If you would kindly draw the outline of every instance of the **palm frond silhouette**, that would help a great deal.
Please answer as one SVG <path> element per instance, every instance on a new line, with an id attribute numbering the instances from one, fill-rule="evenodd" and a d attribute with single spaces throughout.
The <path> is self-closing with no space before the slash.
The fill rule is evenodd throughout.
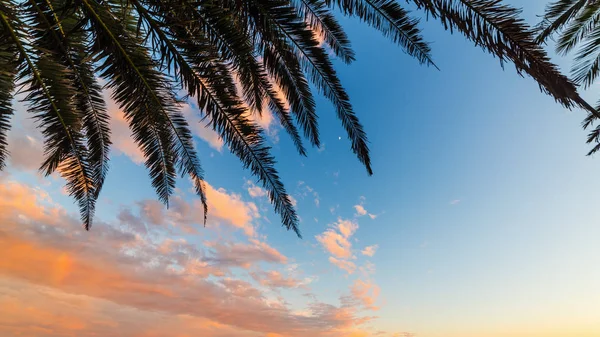
<path id="1" fill-rule="evenodd" d="M 305 138 L 314 146 L 320 146 L 318 117 L 311 85 L 332 102 L 351 143 L 351 148 L 370 176 L 372 170 L 367 137 L 332 63 L 332 55 L 348 65 L 356 58 L 349 39 L 333 12 L 353 17 L 378 30 L 423 65 L 435 66 L 430 47 L 422 36 L 418 21 L 398 2 L 391 0 L 65 0 L 5 0 L 0 3 L 0 168 L 4 167 L 8 158 L 7 139 L 15 89 L 26 93 L 25 99 L 44 136 L 45 157 L 40 170 L 47 175 L 58 172 L 65 178 L 68 190 L 78 203 L 84 228 L 91 228 L 96 203 L 108 171 L 111 142 L 108 112 L 99 79 L 111 90 L 113 99 L 123 111 L 136 143 L 142 151 L 152 184 L 160 200 L 168 205 L 178 175 L 190 177 L 202 202 L 206 222 L 207 202 L 204 190 L 204 175 L 188 123 L 179 109 L 178 91 L 183 90 L 198 103 L 202 116 L 240 160 L 261 182 L 284 226 L 300 235 L 297 214 L 275 167 L 275 160 L 265 139 L 265 132 L 250 116 L 268 108 L 290 136 L 299 154 L 306 155 Z M 527 74 L 539 83 L 541 89 L 567 108 L 582 107 L 595 117 L 596 111 L 579 96 L 575 85 L 559 72 L 535 39 L 534 32 L 519 16 L 519 11 L 496 0 L 409 0 L 413 5 L 439 21 L 451 32 L 455 30 L 502 61 L 512 63 L 520 74 Z"/>

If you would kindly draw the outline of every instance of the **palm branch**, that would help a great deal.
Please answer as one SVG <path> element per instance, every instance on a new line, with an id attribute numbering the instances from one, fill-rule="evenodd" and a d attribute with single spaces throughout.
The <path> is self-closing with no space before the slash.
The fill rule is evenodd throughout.
<path id="1" fill-rule="evenodd" d="M 379 31 L 422 64 L 435 66 L 429 45 L 422 36 L 418 20 L 398 2 L 391 0 L 64 0 L 5 0 L 0 5 L 0 38 L 5 42 L 0 47 L 0 169 L 8 159 L 6 135 L 10 126 L 14 89 L 25 91 L 30 110 L 42 129 L 45 141 L 45 158 L 41 168 L 44 173 L 60 172 L 66 180 L 68 189 L 78 203 L 86 230 L 91 226 L 96 203 L 108 170 L 110 140 L 109 117 L 98 80 L 102 79 L 112 98 L 124 112 L 135 141 L 142 151 L 152 184 L 160 200 L 168 206 L 178 175 L 189 176 L 203 204 L 205 223 L 208 209 L 204 186 L 204 174 L 189 125 L 180 110 L 181 99 L 175 94 L 183 89 L 199 105 L 201 117 L 220 135 L 229 148 L 256 177 L 266 190 L 284 226 L 300 235 L 298 217 L 277 170 L 263 129 L 254 121 L 253 114 L 260 115 L 268 108 L 290 136 L 298 152 L 306 156 L 304 137 L 314 146 L 321 146 L 313 88 L 330 100 L 360 162 L 372 173 L 367 137 L 334 66 L 332 55 L 348 65 L 356 59 L 349 39 L 334 12 L 356 18 Z M 545 38 L 536 40 L 533 31 L 518 16 L 518 11 L 496 0 L 409 0 L 451 30 L 456 30 L 504 62 L 513 63 L 520 74 L 528 74 L 540 84 L 541 89 L 568 108 L 578 106 L 596 113 L 577 93 L 575 85 L 559 72 L 539 45 Z M 550 20 L 568 16 L 550 27 L 560 28 L 577 15 L 575 8 L 568 14 L 557 8 Z"/>
<path id="2" fill-rule="evenodd" d="M 561 0 L 549 4 L 546 8 L 543 19 L 537 26 L 539 42 L 545 42 L 553 36 L 557 36 L 556 47 L 557 52 L 564 55 L 575 52 L 574 63 L 571 71 L 574 82 L 588 88 L 593 84 L 600 74 L 600 2 L 588 0 Z M 588 152 L 589 156 L 600 150 L 600 125 L 590 131 L 587 142 L 597 144 Z M 585 129 L 591 127 L 600 117 L 597 113 L 590 112 L 582 124 Z M 600 100 L 596 108 L 600 110 Z"/>

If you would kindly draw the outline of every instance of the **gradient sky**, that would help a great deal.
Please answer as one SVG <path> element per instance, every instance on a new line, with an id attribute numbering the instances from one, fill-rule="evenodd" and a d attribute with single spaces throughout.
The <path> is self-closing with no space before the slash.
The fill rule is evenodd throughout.
<path id="1" fill-rule="evenodd" d="M 350 150 L 350 146 L 330 104 L 320 97 L 317 101 L 324 147 L 310 150 L 308 159 L 297 156 L 287 135 L 266 116 L 260 121 L 267 129 L 282 177 L 297 204 L 304 240 L 282 229 L 262 189 L 212 132 L 194 123 L 209 189 L 209 220 L 205 229 L 199 223 L 202 213 L 187 181 L 181 180 L 169 212 L 158 203 L 118 108 L 111 106 L 114 146 L 109 176 L 98 205 L 95 225 L 90 233 L 81 232 L 73 201 L 64 194 L 60 177 L 41 178 L 36 172 L 41 156 L 40 136 L 26 116 L 20 102 L 10 138 L 13 158 L 0 178 L 0 336 L 312 336 L 527 337 L 600 336 L 600 227 L 595 213 L 600 189 L 600 159 L 586 157 L 585 131 L 580 129 L 583 111 L 568 111 L 540 92 L 532 79 L 519 77 L 509 64 L 504 72 L 496 60 L 460 37 L 444 32 L 436 21 L 424 23 L 426 39 L 432 42 L 434 58 L 441 71 L 421 66 L 375 31 L 353 20 L 343 19 L 358 58 L 351 66 L 338 65 L 340 75 L 369 136 L 375 174 L 370 178 Z M 525 17 L 535 23 L 546 1 L 510 1 L 523 8 Z M 198 121 L 193 105 L 185 108 L 192 121 Z M 599 97 L 591 90 L 584 95 L 594 102 Z M 570 60 L 555 59 L 566 70 Z"/>

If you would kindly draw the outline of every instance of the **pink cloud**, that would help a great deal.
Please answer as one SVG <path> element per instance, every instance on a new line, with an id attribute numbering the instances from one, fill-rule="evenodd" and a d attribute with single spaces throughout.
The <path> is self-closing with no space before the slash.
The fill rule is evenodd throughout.
<path id="1" fill-rule="evenodd" d="M 309 279 L 302 280 L 292 277 L 285 277 L 282 273 L 278 271 L 273 270 L 266 272 L 257 272 L 251 273 L 252 277 L 263 286 L 271 288 L 306 288 L 306 285 L 312 281 Z"/>
<path id="2" fill-rule="evenodd" d="M 171 226 L 177 226 L 183 228 L 189 233 L 195 232 L 195 227 L 203 224 L 203 207 L 200 201 L 195 197 L 189 203 L 180 196 L 173 196 L 170 202 L 171 207 L 167 210 L 163 204 L 155 200 L 143 200 L 136 203 L 139 210 L 139 217 L 134 215 L 131 208 L 122 209 L 118 216 L 126 224 L 140 228 L 140 221 L 156 226 L 166 227 Z M 208 202 L 208 226 L 223 224 L 242 230 L 247 236 L 255 236 L 255 229 L 252 221 L 260 217 L 256 204 L 244 201 L 239 194 L 229 192 L 222 188 L 216 188 L 205 182 L 205 191 Z"/>
<path id="3" fill-rule="evenodd" d="M 316 237 L 326 251 L 332 255 L 341 258 L 350 258 L 352 254 L 351 249 L 351 244 L 347 238 L 333 230 L 327 230 L 327 231 Z"/>
<path id="4" fill-rule="evenodd" d="M 356 222 L 349 220 L 344 220 L 338 219 L 337 228 L 338 226 L 339 231 L 346 239 L 353 235 L 356 230 L 358 229 L 358 225 Z"/>
<path id="5" fill-rule="evenodd" d="M 249 195 L 254 198 L 263 197 L 267 195 L 267 191 L 260 187 L 255 185 L 252 181 L 247 181 L 246 183 L 248 186 L 247 190 Z"/>
<path id="6" fill-rule="evenodd" d="M 366 256 L 372 257 L 375 255 L 377 248 L 378 250 L 378 245 L 376 244 L 374 245 L 368 246 L 364 248 L 361 252 L 362 254 Z"/>
<path id="7" fill-rule="evenodd" d="M 107 99 L 108 111 L 111 117 L 110 123 L 111 131 L 111 139 L 113 143 L 112 147 L 117 154 L 121 154 L 127 156 L 137 165 L 144 163 L 145 159 L 142 152 L 134 141 L 127 121 L 124 114 L 111 99 Z M 104 96 L 108 98 L 108 94 Z"/>
<path id="8" fill-rule="evenodd" d="M 361 205 L 354 205 L 354 207 L 356 211 L 358 216 L 363 216 L 367 214 L 367 212 L 365 208 Z"/>
<path id="9" fill-rule="evenodd" d="M 369 280 L 364 281 L 358 278 L 352 285 L 350 289 L 351 291 L 351 296 L 346 299 L 350 302 L 358 303 L 367 309 L 372 310 L 376 310 L 380 309 L 375 305 L 380 292 L 380 288 L 376 284 Z"/>
<path id="10" fill-rule="evenodd" d="M 205 261 L 223 266 L 248 268 L 257 262 L 265 262 L 279 264 L 283 264 L 287 263 L 287 258 L 276 249 L 266 243 L 257 240 L 251 239 L 249 243 L 233 243 L 211 242 L 205 242 L 205 246 L 210 248 L 210 251 L 204 259 Z"/>
<path id="11" fill-rule="evenodd" d="M 356 266 L 354 262 L 346 260 L 336 259 L 335 257 L 331 256 L 329 258 L 329 262 L 341 269 L 345 271 L 349 274 L 353 274 L 356 269 Z"/>
<path id="12" fill-rule="evenodd" d="M 276 267 L 287 263 L 287 258 L 273 246 L 256 238 L 243 237 L 247 242 L 237 242 L 223 237 L 202 245 L 194 236 L 183 238 L 176 225 L 173 238 L 132 230 L 133 227 L 152 227 L 157 215 L 138 216 L 131 212 L 122 212 L 117 223 L 108 223 L 98 219 L 91 233 L 82 230 L 76 215 L 72 215 L 54 203 L 49 195 L 40 189 L 16 182 L 0 181 L 0 254 L 11 259 L 0 259 L 0 335 L 47 336 L 146 336 L 150 337 L 202 335 L 209 336 L 264 336 L 268 334 L 295 337 L 335 337 L 350 336 L 362 330 L 361 326 L 374 318 L 362 316 L 360 303 L 350 303 L 341 297 L 339 305 L 322 303 L 315 299 L 303 310 L 295 310 L 282 298 L 274 299 L 242 278 L 266 263 Z M 271 286 L 291 286 L 293 277 L 278 271 L 267 276 Z M 363 288 L 357 288 L 356 295 L 364 294 Z M 167 211 L 162 217 L 171 217 Z M 124 226 L 123 222 L 136 224 Z"/>
<path id="13" fill-rule="evenodd" d="M 349 273 L 353 273 L 356 268 L 355 264 L 348 260 L 354 257 L 352 253 L 352 244 L 350 240 L 351 236 L 355 233 L 358 228 L 358 224 L 351 220 L 344 220 L 339 218 L 336 223 L 332 224 L 331 227 L 321 234 L 315 237 L 317 240 L 328 253 L 333 255 L 329 257 L 329 262 L 335 265 L 341 269 Z"/>
<path id="14" fill-rule="evenodd" d="M 8 158 L 9 164 L 12 168 L 19 170 L 32 171 L 36 171 L 41 166 L 44 157 L 43 152 L 43 145 L 41 140 L 32 136 L 15 131 L 13 131 L 9 134 L 8 145 L 8 150 L 10 154 Z"/>

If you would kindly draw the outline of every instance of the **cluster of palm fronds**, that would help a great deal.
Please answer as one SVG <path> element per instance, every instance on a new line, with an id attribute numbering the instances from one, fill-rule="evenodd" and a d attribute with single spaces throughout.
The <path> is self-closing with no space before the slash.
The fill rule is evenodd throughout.
<path id="1" fill-rule="evenodd" d="M 544 43 L 557 34 L 556 51 L 560 54 L 565 55 L 576 50 L 572 70 L 573 81 L 585 88 L 590 87 L 600 74 L 600 1 L 594 0 L 559 0 L 548 5 L 542 21 L 536 28 L 538 32 L 536 42 Z M 589 152 L 589 156 L 600 150 L 600 124 L 590 132 L 587 143 L 597 143 Z M 591 112 L 583 123 L 584 129 L 592 126 L 600 116 Z"/>
<path id="2" fill-rule="evenodd" d="M 189 126 L 179 110 L 177 92 L 183 90 L 198 103 L 203 117 L 269 192 L 270 199 L 286 227 L 298 233 L 298 218 L 276 170 L 263 131 L 251 116 L 269 108 L 291 137 L 299 153 L 305 155 L 304 137 L 317 148 L 320 142 L 315 103 L 311 86 L 331 101 L 350 140 L 352 149 L 368 171 L 372 173 L 366 136 L 332 64 L 331 55 L 346 63 L 351 63 L 355 57 L 346 34 L 332 13 L 336 11 L 355 17 L 380 31 L 421 63 L 433 65 L 429 47 L 422 37 L 417 20 L 395 0 L 22 0 L 0 0 L 0 167 L 6 162 L 6 134 L 10 125 L 12 95 L 16 86 L 25 93 L 31 114 L 36 118 L 45 138 L 45 160 L 40 168 L 46 175 L 58 170 L 66 180 L 69 191 L 79 203 L 85 228 L 90 227 L 96 202 L 108 169 L 110 141 L 109 119 L 98 78 L 102 78 L 125 115 L 136 142 L 145 156 L 145 163 L 159 198 L 167 204 L 178 174 L 190 176 L 206 210 L 202 171 Z M 532 76 L 543 90 L 567 107 L 579 106 L 594 111 L 579 96 L 574 85 L 557 70 L 537 43 L 531 30 L 518 16 L 518 11 L 495 0 L 409 0 L 418 8 L 442 22 L 446 29 L 456 30 L 504 62 L 512 62 L 519 72 Z"/>

